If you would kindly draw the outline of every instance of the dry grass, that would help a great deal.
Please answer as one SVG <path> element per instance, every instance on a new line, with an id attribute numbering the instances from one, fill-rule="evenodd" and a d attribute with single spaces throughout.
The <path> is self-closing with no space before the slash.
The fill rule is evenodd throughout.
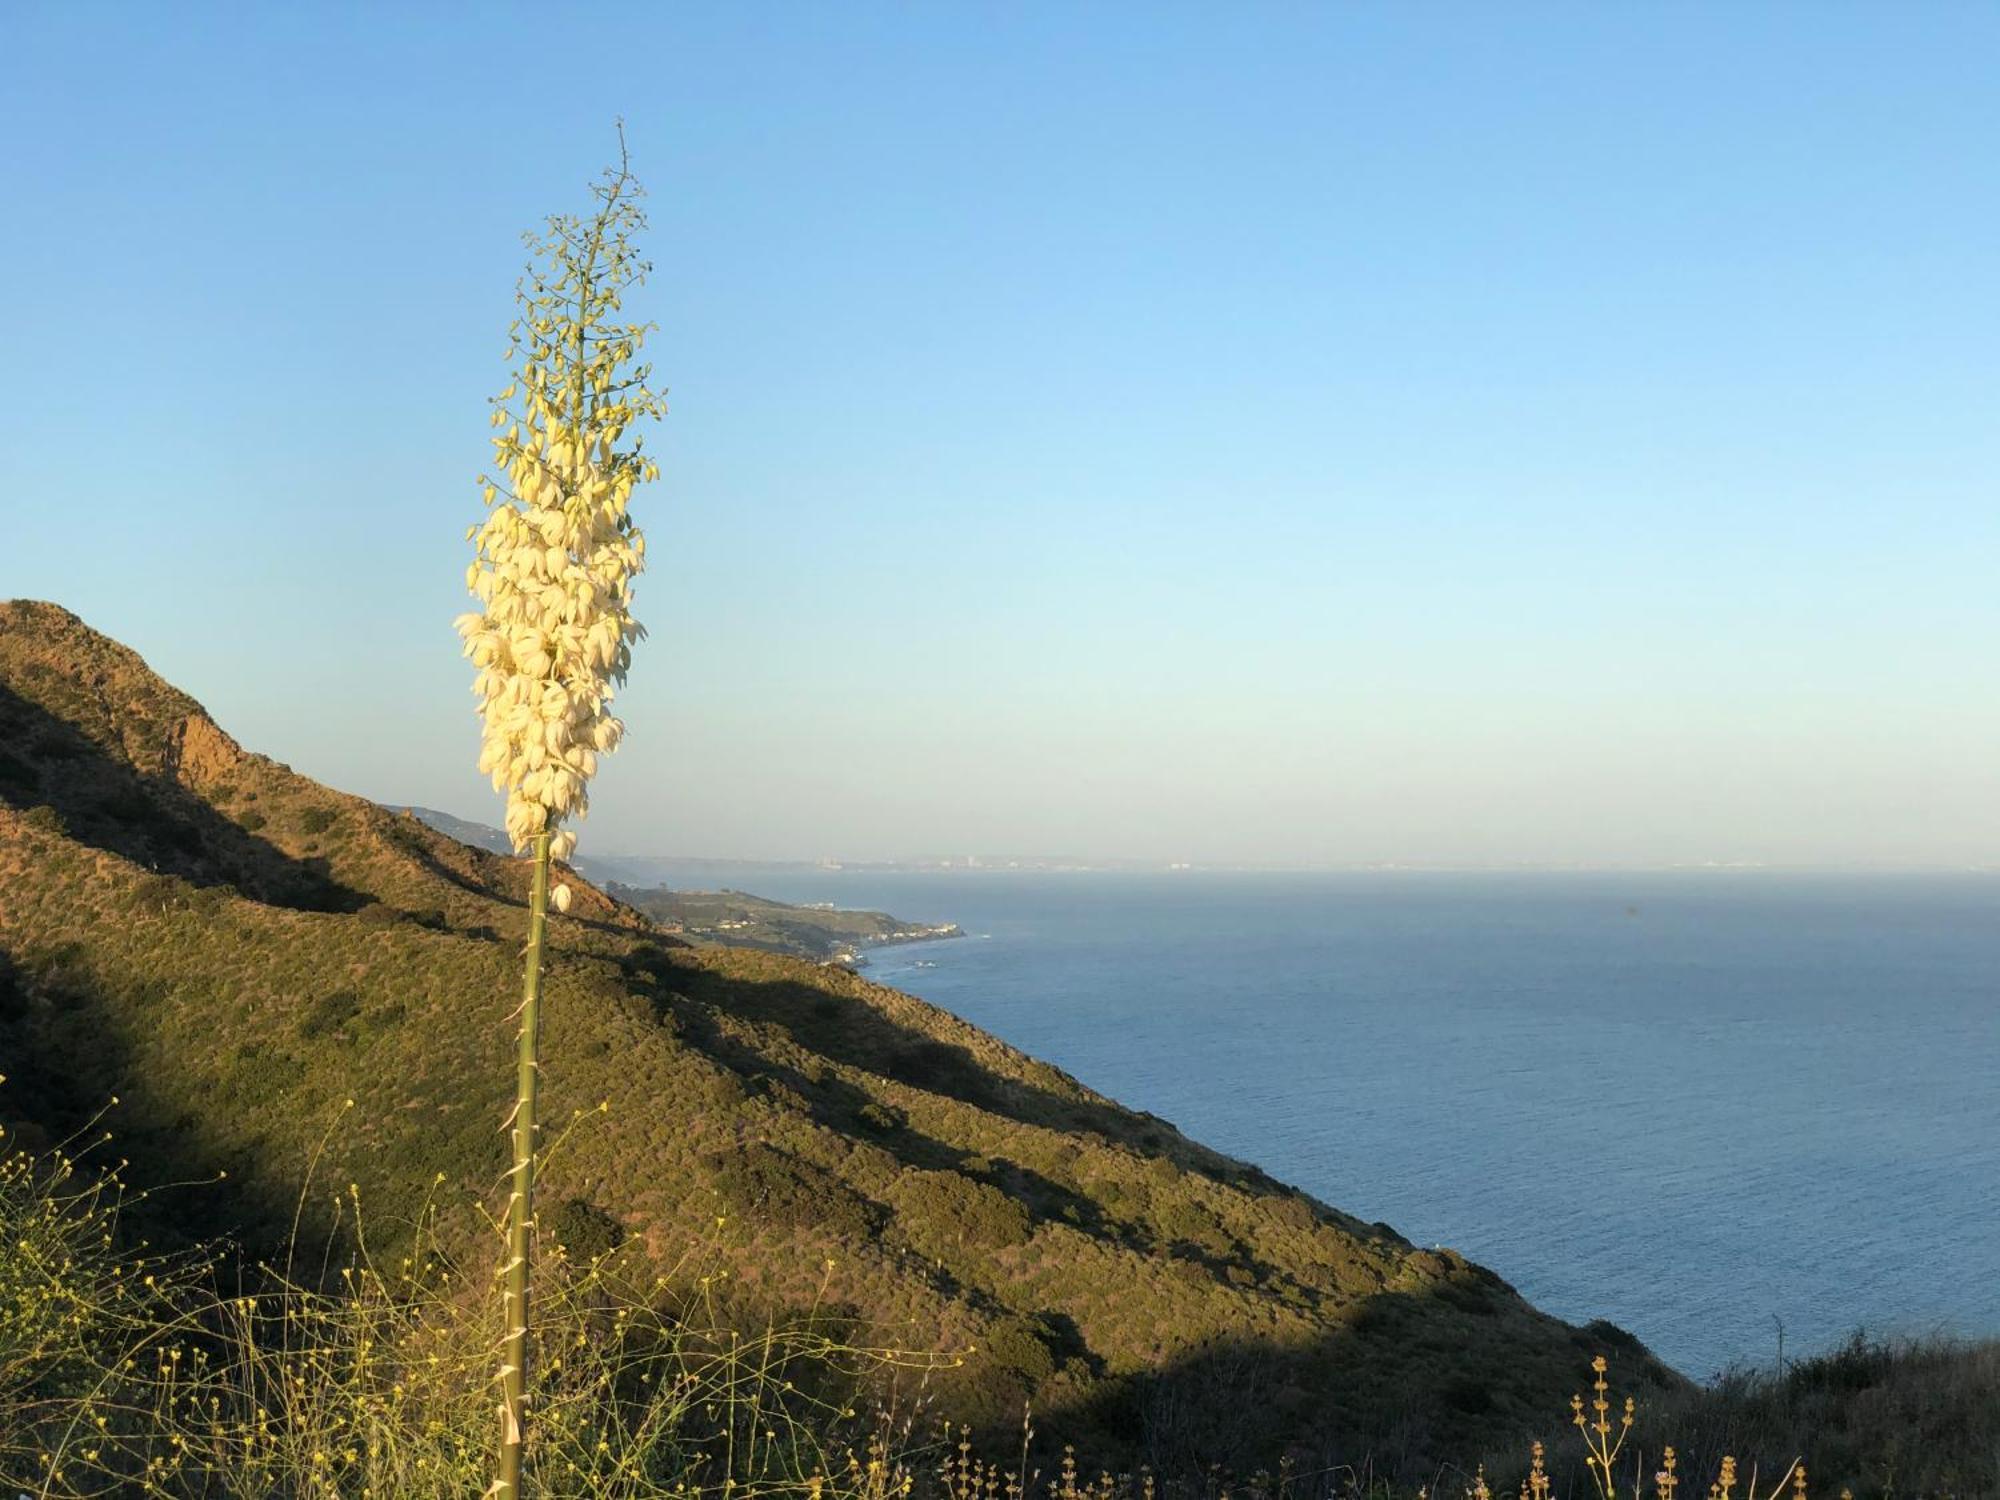
<path id="1" fill-rule="evenodd" d="M 950 1361 L 869 1342 L 845 1319 L 814 1312 L 745 1335 L 719 1314 L 721 1273 L 690 1277 L 676 1296 L 665 1278 L 637 1281 L 617 1249 L 581 1258 L 550 1242 L 536 1315 L 532 1492 L 588 1500 L 800 1498 L 810 1500 L 1408 1500 L 1417 1496 L 1558 1500 L 1806 1500 L 1812 1495 L 1904 1500 L 1994 1495 L 1994 1417 L 2000 1410 L 2000 1346 L 1855 1343 L 1772 1376 L 1734 1375 L 1711 1391 L 1653 1402 L 1616 1397 L 1603 1358 L 1569 1412 L 1568 1434 L 1411 1489 L 1362 1462 L 1308 1466 L 1287 1454 L 1262 1473 L 1093 1471 L 1066 1449 L 1041 1473 L 1038 1438 L 1025 1423 L 1005 1459 L 985 1457 L 968 1429 L 928 1425 L 929 1376 Z M 500 1321 L 489 1277 L 461 1270 L 422 1235 L 389 1265 L 376 1264 L 358 1230 L 341 1240 L 359 1247 L 341 1262 L 262 1268 L 248 1285 L 215 1254 L 162 1255 L 128 1245 L 120 1221 L 128 1200 L 115 1172 L 91 1173 L 58 1151 L 0 1158 L 0 1479 L 10 1497 L 438 1497 L 475 1495 L 485 1487 L 496 1416 L 491 1374 Z M 359 1193 L 349 1186 L 339 1196 L 358 1224 Z"/>
<path id="2" fill-rule="evenodd" d="M 125 1249 L 117 1175 L 91 1175 L 61 1152 L 0 1160 L 0 1473 L 8 1496 L 312 1497 L 464 1497 L 485 1489 L 497 1425 L 494 1379 L 500 1311 L 485 1274 L 460 1270 L 422 1237 L 388 1266 L 375 1263 L 362 1233 L 346 1237 L 360 1248 L 341 1265 L 260 1267 L 249 1285 L 226 1286 L 221 1257 Z M 811 1494 L 863 1498 L 908 1483 L 885 1462 L 884 1435 L 911 1427 L 862 1397 L 922 1379 L 946 1360 L 858 1343 L 844 1320 L 816 1312 L 746 1335 L 713 1315 L 714 1276 L 692 1278 L 690 1295 L 668 1296 L 666 1281 L 633 1282 L 616 1250 L 580 1262 L 549 1245 L 535 1308 L 530 1470 L 539 1494 L 606 1500 Z M 342 1194 L 357 1220 L 359 1193 Z"/>

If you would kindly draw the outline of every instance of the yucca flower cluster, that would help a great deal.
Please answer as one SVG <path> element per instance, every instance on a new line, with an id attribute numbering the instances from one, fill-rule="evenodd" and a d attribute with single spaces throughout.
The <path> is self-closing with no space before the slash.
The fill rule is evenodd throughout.
<path id="1" fill-rule="evenodd" d="M 539 832 L 552 831 L 552 856 L 566 859 L 574 849 L 575 832 L 556 828 L 561 819 L 584 816 L 598 756 L 616 748 L 624 728 L 610 710 L 614 688 L 625 679 L 632 644 L 644 634 L 631 609 L 633 577 L 643 568 L 645 540 L 627 512 L 639 470 L 616 462 L 614 430 L 579 431 L 539 392 L 528 396 L 529 431 L 497 440 L 512 445 L 508 492 L 475 533 L 479 556 L 468 569 L 467 584 L 485 608 L 456 622 L 477 672 L 474 688 L 484 726 L 479 768 L 507 798 L 505 828 L 517 850 L 525 850 Z"/>
<path id="2" fill-rule="evenodd" d="M 571 856 L 576 833 L 559 825 L 587 814 L 589 780 L 624 732 L 610 705 L 643 630 L 632 614 L 632 581 L 644 566 L 645 540 L 628 512 L 633 490 L 658 472 L 636 440 L 623 450 L 620 443 L 636 419 L 664 414 L 664 401 L 646 387 L 647 368 L 633 366 L 648 326 L 614 321 L 624 291 L 645 278 L 628 237 L 645 222 L 633 200 L 637 188 L 622 169 L 595 190 L 602 206 L 593 218 L 554 217 L 545 237 L 529 240 L 539 258 L 520 288 L 523 312 L 512 329 L 519 376 L 493 404 L 497 479 L 481 479 L 488 517 L 466 534 L 477 550 L 465 580 L 483 608 L 455 621 L 477 671 L 474 686 L 484 726 L 479 768 L 506 797 L 505 830 L 519 852 L 546 831 L 557 860 Z"/>

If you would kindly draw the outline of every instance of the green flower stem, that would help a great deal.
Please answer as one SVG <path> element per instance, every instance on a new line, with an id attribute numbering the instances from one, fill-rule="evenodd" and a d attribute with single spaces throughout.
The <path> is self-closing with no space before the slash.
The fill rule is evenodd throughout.
<path id="1" fill-rule="evenodd" d="M 526 1409 L 532 1203 L 537 1146 L 536 1127 L 540 990 L 549 891 L 551 834 L 544 832 L 535 837 L 530 919 L 518 1042 L 517 1096 L 513 1124 L 514 1158 L 507 1215 L 507 1257 L 504 1268 L 501 1444 L 496 1478 L 490 1494 L 500 1500 L 520 1500 Z"/>

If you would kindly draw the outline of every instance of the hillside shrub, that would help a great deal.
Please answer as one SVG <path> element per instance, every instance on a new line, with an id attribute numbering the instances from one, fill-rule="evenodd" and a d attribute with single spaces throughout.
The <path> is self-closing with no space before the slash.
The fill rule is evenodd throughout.
<path id="1" fill-rule="evenodd" d="M 704 1091 L 707 1103 L 716 1112 L 726 1114 L 733 1112 L 746 1101 L 748 1094 L 739 1076 L 727 1068 L 719 1068 L 709 1075 Z"/>
<path id="2" fill-rule="evenodd" d="M 67 825 L 61 814 L 52 806 L 44 804 L 30 808 L 23 819 L 29 827 L 47 835 L 61 837 L 67 834 Z"/>
<path id="3" fill-rule="evenodd" d="M 904 1200 L 909 1214 L 938 1233 L 961 1242 L 999 1249 L 1024 1244 L 1031 1238 L 1032 1221 L 1026 1208 L 997 1188 L 953 1171 L 922 1171 L 909 1174 L 910 1184 Z"/>
<path id="4" fill-rule="evenodd" d="M 263 1042 L 246 1041 L 237 1043 L 231 1050 L 232 1064 L 227 1089 L 220 1092 L 217 1102 L 247 1110 L 271 1104 L 283 1099 L 306 1075 L 305 1063 L 292 1052 Z"/>
<path id="5" fill-rule="evenodd" d="M 1121 1219 L 1136 1218 L 1144 1212 L 1147 1201 L 1144 1193 L 1119 1178 L 1109 1178 L 1091 1185 L 1093 1194 L 1109 1213 Z"/>
<path id="6" fill-rule="evenodd" d="M 990 1104 L 994 1091 L 991 1078 L 965 1048 L 936 1039 L 924 1039 L 901 1046 L 888 1060 L 888 1075 L 900 1082 L 976 1104 Z"/>
<path id="7" fill-rule="evenodd" d="M 1212 1259 L 1226 1259 L 1238 1252 L 1235 1241 L 1210 1213 L 1199 1204 L 1184 1198 L 1167 1198 L 1154 1204 L 1151 1214 L 1153 1226 L 1160 1241 Z"/>
<path id="8" fill-rule="evenodd" d="M 1307 1199 L 1299 1193 L 1289 1191 L 1267 1199 L 1266 1205 L 1278 1222 L 1290 1229 L 1303 1232 L 1312 1230 L 1317 1224 L 1317 1217 Z"/>
<path id="9" fill-rule="evenodd" d="M 759 1080 L 759 1090 L 769 1102 L 781 1110 L 801 1115 L 809 1115 L 813 1112 L 811 1102 L 794 1087 L 780 1079 L 766 1077 Z"/>
<path id="10" fill-rule="evenodd" d="M 1042 1320 L 1016 1314 L 1010 1314 L 997 1320 L 986 1330 L 980 1351 L 987 1361 L 1015 1376 L 1027 1390 L 1037 1389 L 1055 1373 L 1057 1361 L 1052 1345 L 1057 1341 L 1053 1332 Z"/>
<path id="11" fill-rule="evenodd" d="M 316 1039 L 340 1031 L 361 1014 L 361 1001 L 353 991 L 343 989 L 315 998 L 306 1005 L 297 1023 L 298 1034 L 303 1038 Z"/>
<path id="12" fill-rule="evenodd" d="M 760 1141 L 724 1154 L 715 1165 L 715 1187 L 733 1215 L 757 1223 L 795 1230 L 814 1230 L 859 1241 L 872 1240 L 883 1219 L 877 1207 L 823 1169 Z"/>
<path id="13" fill-rule="evenodd" d="M 877 1134 L 887 1134 L 903 1128 L 907 1122 L 907 1116 L 899 1108 L 883 1102 L 870 1100 L 859 1107 L 855 1116 L 858 1125 L 870 1132 Z"/>
<path id="14" fill-rule="evenodd" d="M 203 916 L 212 919 L 225 911 L 230 901 L 237 898 L 240 894 L 232 884 L 198 886 L 194 888 L 188 902 L 189 907 Z"/>
<path id="15" fill-rule="evenodd" d="M 625 1227 L 608 1212 L 583 1198 L 569 1197 L 538 1215 L 542 1230 L 572 1261 L 586 1263 L 601 1260 L 625 1242 Z"/>
<path id="16" fill-rule="evenodd" d="M 187 882 L 177 877 L 163 874 L 149 874 L 136 882 L 132 888 L 131 900 L 140 910 L 156 914 L 162 914 L 186 908 L 191 903 L 194 888 Z"/>

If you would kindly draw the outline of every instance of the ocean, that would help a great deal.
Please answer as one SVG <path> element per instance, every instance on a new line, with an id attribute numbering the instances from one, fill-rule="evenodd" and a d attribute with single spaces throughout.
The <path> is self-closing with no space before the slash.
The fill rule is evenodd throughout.
<path id="1" fill-rule="evenodd" d="M 757 879 L 758 895 L 883 909 L 905 919 L 960 922 L 967 938 L 870 952 L 866 973 L 945 1007 L 1117 1099 L 1365 1219 L 1387 1221 L 1414 1242 L 1453 1246 L 1498 1272 L 1535 1303 L 1572 1321 L 1609 1317 L 1684 1372 L 1703 1378 L 1733 1364 L 1762 1365 L 1830 1347 L 1857 1327 L 1888 1333 L 2000 1334 L 2000 876 L 1874 876 L 1696 871 L 1666 874 L 796 874 Z"/>

